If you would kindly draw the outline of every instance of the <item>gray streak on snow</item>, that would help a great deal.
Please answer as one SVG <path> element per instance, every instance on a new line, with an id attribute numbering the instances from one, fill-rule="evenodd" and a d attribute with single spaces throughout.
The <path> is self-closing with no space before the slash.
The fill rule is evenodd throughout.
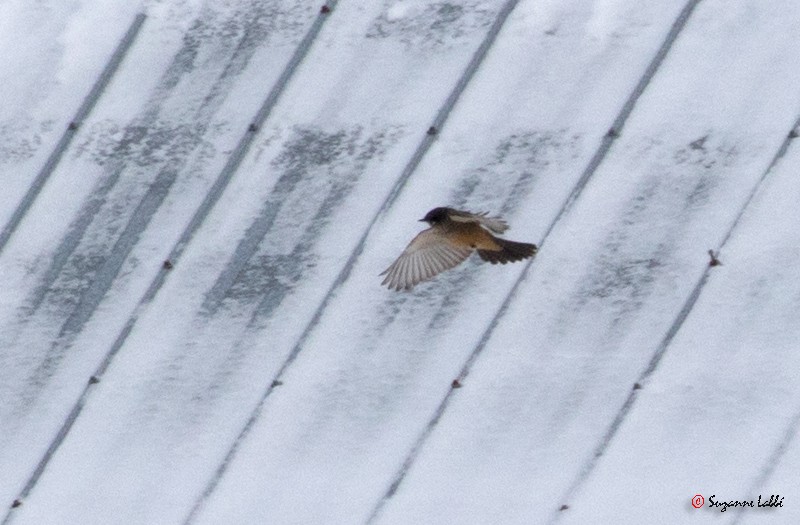
<path id="1" fill-rule="evenodd" d="M 380 39 L 394 38 L 403 43 L 408 51 L 417 52 L 443 45 L 454 46 L 463 41 L 463 37 L 481 28 L 487 28 L 492 24 L 495 12 L 493 8 L 488 7 L 486 2 L 469 1 L 456 3 L 446 2 L 436 2 L 425 5 L 411 5 L 404 6 L 399 1 L 393 9 L 381 15 L 367 32 L 367 37 Z"/>
<path id="2" fill-rule="evenodd" d="M 0 67 L 11 104 L 0 108 L 0 165 L 8 191 L 0 210 L 5 221 L 24 194 L 34 195 L 7 241 L 0 242 L 0 400 L 0 499 L 10 504 L 3 523 L 521 522 L 677 522 L 704 514 L 687 506 L 696 489 L 737 497 L 792 486 L 798 466 L 797 283 L 797 126 L 799 14 L 790 1 L 646 0 L 634 3 L 587 0 L 386 0 L 374 2 L 143 0 L 149 18 L 87 118 L 68 124 L 139 5 L 113 10 L 107 2 L 39 3 L 0 1 Z M 542 249 L 532 264 L 493 266 L 471 260 L 404 295 L 379 288 L 377 275 L 422 227 L 414 220 L 440 204 L 503 215 L 511 225 L 507 238 L 538 243 Z M 792 524 L 800 515 L 788 506 L 768 517 Z M 765 515 L 732 512 L 726 517 L 748 523 Z M 45 185 L 33 183 L 36 173 L 49 173 Z M 723 265 L 709 266 L 709 248 Z"/>
<path id="3" fill-rule="evenodd" d="M 113 162 L 106 168 L 108 181 L 102 180 L 60 247 L 61 251 L 54 254 L 52 263 L 32 300 L 33 307 L 37 309 L 46 301 L 48 314 L 57 316 L 53 323 L 62 323 L 56 340 L 42 356 L 41 363 L 28 373 L 22 406 L 31 406 L 32 399 L 59 366 L 64 353 L 69 350 L 74 338 L 92 316 L 142 233 L 160 207 L 192 153 L 199 145 L 207 124 L 213 117 L 228 92 L 223 87 L 231 84 L 247 64 L 255 49 L 250 27 L 259 25 L 259 17 L 246 21 L 238 41 L 203 39 L 188 36 L 143 112 L 142 121 L 127 130 L 117 146 L 110 151 Z M 185 57 L 197 55 L 201 45 L 221 45 L 224 51 L 212 53 L 223 67 L 211 62 L 212 83 L 208 94 L 196 101 L 198 105 L 185 113 L 193 122 L 179 125 L 176 129 L 165 129 L 153 125 L 167 100 L 184 75 L 203 72 Z M 125 170 L 130 157 L 138 167 L 158 167 L 157 176 L 147 184 L 142 195 L 142 182 L 136 178 L 126 179 L 123 194 L 110 201 L 104 198 L 120 179 L 119 170 Z M 188 35 L 204 29 L 204 24 L 196 23 Z M 80 251 L 84 238 L 89 249 Z M 256 31 L 265 38 L 265 31 Z"/>
<path id="4" fill-rule="evenodd" d="M 127 31 L 120 41 L 111 58 L 80 106 L 42 168 L 31 183 L 27 191 L 11 217 L 0 232 L 0 254 L 4 251 L 10 237 L 14 233 L 38 195 L 44 185 L 58 166 L 64 153 L 72 141 L 78 128 L 83 121 L 91 112 L 136 38 L 145 20 L 145 15 L 139 14 L 134 19 Z"/>
<path id="5" fill-rule="evenodd" d="M 220 274 L 211 290 L 207 291 L 202 310 L 212 315 L 221 304 L 237 302 L 247 303 L 258 300 L 255 316 L 264 316 L 277 307 L 283 298 L 304 275 L 316 265 L 314 254 L 314 240 L 328 225 L 329 219 L 349 194 L 371 161 L 378 160 L 387 147 L 385 143 L 394 141 L 399 131 L 381 131 L 365 138 L 361 127 L 332 133 L 310 129 L 295 129 L 269 167 L 271 172 L 280 173 L 257 219 L 252 223 L 239 243 L 228 265 Z"/>
<path id="6" fill-rule="evenodd" d="M 169 148 L 177 157 L 170 157 L 139 203 L 125 229 L 117 240 L 108 258 L 103 260 L 98 270 L 98 274 L 81 296 L 75 308 L 64 322 L 59 336 L 33 372 L 34 379 L 27 386 L 40 384 L 51 374 L 70 345 L 72 338 L 83 328 L 117 275 L 124 261 L 166 196 L 193 147 L 183 149 L 180 145 Z M 228 63 L 221 71 L 215 72 L 216 77 L 211 90 L 189 116 L 202 120 L 211 118 L 222 102 L 229 88 L 221 89 L 220 86 L 230 86 L 237 75 L 243 71 L 256 49 L 256 45 L 268 35 L 262 28 L 256 31 L 245 30 L 236 47 L 209 63 L 213 66 L 220 58 Z M 89 391 L 87 386 L 76 403 L 20 493 L 24 498 L 36 483 L 44 469 L 80 414 L 85 398 Z M 167 98 L 166 93 L 176 86 L 180 76 L 174 68 L 163 77 L 162 89 L 156 89 L 154 99 L 158 101 L 145 111 L 145 119 L 155 119 Z M 194 65 L 184 59 L 196 51 L 193 38 L 184 38 L 184 52 L 179 51 L 173 63 L 179 71 L 188 73 L 195 70 Z M 37 395 L 35 388 L 23 395 L 18 408 L 31 408 L 32 398 Z M 254 17 L 252 12 L 243 13 L 250 29 L 260 24 L 258 16 Z M 96 377 L 101 376 L 115 350 L 113 348 L 99 368 Z M 80 239 L 80 233 L 75 233 L 67 237 L 75 240 L 67 249 L 72 250 Z M 78 225 L 87 224 L 89 214 L 84 211 Z M 63 256 L 55 257 L 56 265 L 64 267 Z M 267 13 L 266 19 L 274 21 L 273 13 Z M 90 204 L 89 209 L 96 208 L 95 204 Z M 269 99 L 275 101 L 272 92 Z M 262 118 L 266 116 L 262 106 Z M 57 273 L 51 268 L 50 275 Z M 6 521 L 13 515 L 8 514 Z"/>

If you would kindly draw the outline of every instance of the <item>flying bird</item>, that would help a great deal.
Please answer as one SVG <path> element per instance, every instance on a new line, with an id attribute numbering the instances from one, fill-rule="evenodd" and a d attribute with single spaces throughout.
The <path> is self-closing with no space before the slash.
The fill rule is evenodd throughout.
<path id="1" fill-rule="evenodd" d="M 534 256 L 538 249 L 535 244 L 516 242 L 497 237 L 492 234 L 501 234 L 508 229 L 507 223 L 499 217 L 489 217 L 487 213 L 473 213 L 446 207 L 438 207 L 429 211 L 421 221 L 429 223 L 431 227 L 421 232 L 413 239 L 395 262 L 379 275 L 386 276 L 381 284 L 395 290 L 409 290 L 418 283 L 429 280 L 438 274 L 461 263 L 474 251 L 484 260 L 493 264 L 519 261 Z"/>

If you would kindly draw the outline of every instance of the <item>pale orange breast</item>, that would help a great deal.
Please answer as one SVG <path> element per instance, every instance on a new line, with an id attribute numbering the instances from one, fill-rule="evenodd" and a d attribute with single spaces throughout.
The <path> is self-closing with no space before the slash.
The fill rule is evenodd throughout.
<path id="1" fill-rule="evenodd" d="M 449 229 L 448 234 L 456 243 L 477 249 L 495 251 L 499 251 L 503 248 L 496 242 L 491 234 L 477 224 L 471 223 L 454 223 Z"/>

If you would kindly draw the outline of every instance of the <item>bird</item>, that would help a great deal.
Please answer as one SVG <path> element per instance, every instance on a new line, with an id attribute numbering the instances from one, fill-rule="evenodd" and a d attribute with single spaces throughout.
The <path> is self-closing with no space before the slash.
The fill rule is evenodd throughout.
<path id="1" fill-rule="evenodd" d="M 436 207 L 429 211 L 420 222 L 427 222 L 431 227 L 422 231 L 411 241 L 403 252 L 380 276 L 386 276 L 381 284 L 396 291 L 410 290 L 417 284 L 431 279 L 440 273 L 456 266 L 469 257 L 476 250 L 480 258 L 492 264 L 514 262 L 533 257 L 539 249 L 535 244 L 507 240 L 493 235 L 503 233 L 510 227 L 501 217 L 490 217 L 487 212 L 477 213 L 463 211 L 448 207 Z"/>

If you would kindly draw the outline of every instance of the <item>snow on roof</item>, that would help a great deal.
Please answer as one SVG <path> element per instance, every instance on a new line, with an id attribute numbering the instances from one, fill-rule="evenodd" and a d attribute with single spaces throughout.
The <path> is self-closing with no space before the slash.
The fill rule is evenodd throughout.
<path id="1" fill-rule="evenodd" d="M 797 523 L 793 489 L 798 464 L 800 300 L 796 128 L 800 125 L 799 12 L 790 1 L 646 0 L 638 2 L 491 0 L 269 1 L 72 3 L 9 1 L 0 4 L 0 174 L 4 187 L 0 207 L 0 499 L 4 523 L 672 523 L 723 516 L 737 522 Z M 507 238 L 539 244 L 539 255 L 525 263 L 492 267 L 474 258 L 407 293 L 385 290 L 378 277 L 420 229 L 418 218 L 440 205 L 502 215 L 511 226 Z"/>

